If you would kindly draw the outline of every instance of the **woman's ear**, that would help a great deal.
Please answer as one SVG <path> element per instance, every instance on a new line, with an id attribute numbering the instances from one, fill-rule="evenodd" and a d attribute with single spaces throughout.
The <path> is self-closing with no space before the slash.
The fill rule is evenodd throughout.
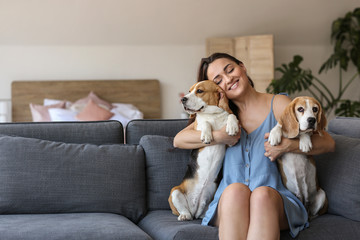
<path id="1" fill-rule="evenodd" d="M 295 114 L 295 102 L 293 101 L 285 108 L 283 113 L 280 119 L 279 123 L 282 127 L 283 132 L 287 138 L 294 138 L 298 136 L 299 134 L 299 123 Z"/>

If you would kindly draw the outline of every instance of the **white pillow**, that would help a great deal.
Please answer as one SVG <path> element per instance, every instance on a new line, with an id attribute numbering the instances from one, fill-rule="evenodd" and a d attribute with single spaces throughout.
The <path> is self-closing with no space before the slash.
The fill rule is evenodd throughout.
<path id="1" fill-rule="evenodd" d="M 59 103 L 64 102 L 64 100 L 52 99 L 47 99 L 46 97 L 43 101 L 43 105 L 46 106 L 55 104 Z M 69 108 L 72 104 L 72 102 L 66 100 L 65 108 Z"/>
<path id="2" fill-rule="evenodd" d="M 142 119 L 143 117 L 143 113 L 137 108 L 134 105 L 130 104 L 118 103 L 114 103 L 112 104 L 113 108 L 111 111 L 115 114 L 119 113 L 126 118 L 131 120 L 134 119 Z"/>
<path id="3" fill-rule="evenodd" d="M 51 108 L 48 111 L 52 122 L 53 121 L 78 121 L 75 117 L 77 113 L 77 112 L 69 110 L 69 109 Z"/>

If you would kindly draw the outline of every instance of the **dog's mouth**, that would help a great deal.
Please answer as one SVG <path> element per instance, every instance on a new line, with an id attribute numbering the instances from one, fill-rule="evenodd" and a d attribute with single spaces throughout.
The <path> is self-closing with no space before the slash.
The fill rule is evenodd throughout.
<path id="1" fill-rule="evenodd" d="M 199 112 L 205 107 L 203 106 L 201 107 L 197 110 L 191 109 L 185 106 L 184 105 L 184 110 L 191 114 Z"/>

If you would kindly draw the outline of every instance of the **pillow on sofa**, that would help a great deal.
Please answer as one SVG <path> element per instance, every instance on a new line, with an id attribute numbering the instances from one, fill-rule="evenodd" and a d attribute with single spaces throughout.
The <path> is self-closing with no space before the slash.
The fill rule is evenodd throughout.
<path id="1" fill-rule="evenodd" d="M 146 166 L 148 197 L 148 206 L 149 210 L 170 209 L 168 202 L 168 198 L 172 187 L 180 184 L 185 174 L 189 160 L 191 150 L 178 149 L 173 147 L 173 137 L 147 135 L 140 138 L 140 144 L 144 149 L 146 157 Z"/>
<path id="2" fill-rule="evenodd" d="M 315 156 L 320 187 L 323 188 L 327 195 L 329 203 L 328 212 L 333 214 L 340 215 L 353 220 L 360 221 L 360 151 L 360 139 L 352 138 L 339 135 L 331 134 L 336 143 L 336 147 L 335 152 Z"/>
<path id="3" fill-rule="evenodd" d="M 57 213 L 102 212 L 121 214 L 136 223 L 146 211 L 145 167 L 144 152 L 140 146 L 118 144 L 110 145 L 69 144 L 29 138 L 0 135 L 0 214 L 26 214 Z"/>

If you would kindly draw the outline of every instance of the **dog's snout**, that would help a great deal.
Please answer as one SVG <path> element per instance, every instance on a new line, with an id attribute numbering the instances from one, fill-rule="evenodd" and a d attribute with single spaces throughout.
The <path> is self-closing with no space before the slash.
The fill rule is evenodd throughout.
<path id="1" fill-rule="evenodd" d="M 316 120 L 314 117 L 309 117 L 307 120 L 309 124 L 309 125 L 313 126 L 315 124 Z"/>
<path id="2" fill-rule="evenodd" d="M 181 100 L 181 101 L 184 105 L 187 101 L 189 99 L 187 97 L 183 97 Z"/>

